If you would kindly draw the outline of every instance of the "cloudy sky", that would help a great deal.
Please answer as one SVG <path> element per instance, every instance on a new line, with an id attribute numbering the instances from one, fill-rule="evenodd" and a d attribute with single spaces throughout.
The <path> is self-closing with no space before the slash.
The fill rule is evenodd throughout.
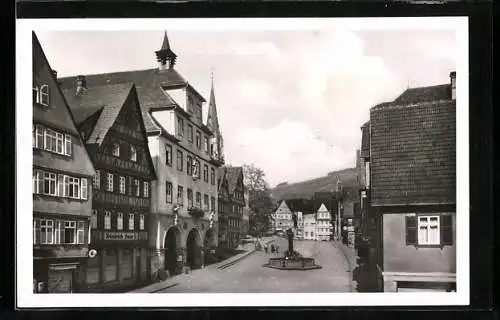
<path id="1" fill-rule="evenodd" d="M 176 69 L 208 100 L 210 87 L 210 71 L 214 71 L 214 82 L 219 118 L 225 141 L 226 162 L 235 165 L 253 163 L 263 169 L 271 186 L 287 181 L 292 182 L 326 175 L 330 171 L 354 166 L 356 150 L 360 144 L 360 127 L 369 117 L 369 108 L 381 102 L 393 100 L 406 88 L 447 83 L 457 61 L 455 32 L 451 30 L 370 30 L 318 29 L 312 30 L 215 31 L 205 30 L 167 30 L 172 50 L 178 54 Z M 154 51 L 160 49 L 164 31 L 36 31 L 51 66 L 62 76 L 133 70 L 156 67 Z"/>

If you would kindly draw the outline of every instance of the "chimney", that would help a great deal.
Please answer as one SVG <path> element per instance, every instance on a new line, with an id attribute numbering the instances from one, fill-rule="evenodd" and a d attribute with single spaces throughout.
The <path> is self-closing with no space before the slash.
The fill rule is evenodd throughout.
<path id="1" fill-rule="evenodd" d="M 456 100 L 456 72 L 454 71 L 450 73 L 450 77 L 451 91 L 451 96 L 452 100 Z"/>
<path id="2" fill-rule="evenodd" d="M 81 75 L 78 75 L 76 78 L 76 95 L 78 95 L 82 93 L 85 88 L 86 90 L 86 80 L 85 76 Z"/>
<path id="3" fill-rule="evenodd" d="M 52 73 L 55 79 L 57 80 L 57 71 L 56 70 L 52 70 Z"/>

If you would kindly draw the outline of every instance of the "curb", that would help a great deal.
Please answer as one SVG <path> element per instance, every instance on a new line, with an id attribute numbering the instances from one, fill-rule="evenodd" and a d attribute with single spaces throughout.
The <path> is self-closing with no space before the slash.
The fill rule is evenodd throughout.
<path id="1" fill-rule="evenodd" d="M 145 292 L 146 293 L 156 293 L 162 290 L 163 290 L 176 286 L 180 284 L 180 282 L 176 282 L 176 283 L 171 284 L 156 290 Z"/>
<path id="2" fill-rule="evenodd" d="M 348 265 L 348 271 L 350 274 L 350 280 L 349 278 L 350 288 L 351 292 L 355 292 L 354 289 L 356 287 L 353 282 L 355 282 L 352 278 L 353 271 L 355 267 L 355 261 L 353 261 L 351 260 L 349 255 L 346 251 L 346 249 L 343 244 L 339 244 L 334 242 L 334 246 L 340 249 L 346 260 Z"/>
<path id="3" fill-rule="evenodd" d="M 227 263 L 222 263 L 219 265 L 217 267 L 218 270 L 222 270 L 231 266 L 235 264 L 252 254 L 256 252 L 256 249 L 253 249 L 246 252 L 247 253 L 242 253 L 241 256 L 237 257 L 230 261 L 225 262 Z M 264 244 L 266 245 L 274 241 L 273 239 L 268 241 Z"/>

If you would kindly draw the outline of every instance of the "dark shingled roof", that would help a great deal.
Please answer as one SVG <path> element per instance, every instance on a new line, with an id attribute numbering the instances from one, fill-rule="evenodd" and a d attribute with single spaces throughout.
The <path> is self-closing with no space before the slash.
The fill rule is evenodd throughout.
<path id="1" fill-rule="evenodd" d="M 243 173 L 243 168 L 241 167 L 226 167 L 227 176 L 226 177 L 228 181 L 228 188 L 230 193 L 233 193 L 237 185 L 238 179 Z"/>
<path id="2" fill-rule="evenodd" d="M 133 83 L 123 83 L 121 84 L 97 86 L 86 89 L 83 93 L 76 96 L 73 90 L 63 89 L 63 92 L 78 124 L 82 122 L 97 111 L 102 110 L 99 118 L 86 142 L 90 144 L 96 143 L 100 144 L 117 117 L 130 92 L 133 87 Z"/>
<path id="3" fill-rule="evenodd" d="M 424 88 L 409 89 L 393 102 L 382 108 L 372 108 L 370 116 L 371 136 L 371 183 L 372 191 L 371 195 L 372 205 L 394 205 L 455 203 L 456 174 L 456 104 L 449 95 L 445 96 L 447 85 Z"/>

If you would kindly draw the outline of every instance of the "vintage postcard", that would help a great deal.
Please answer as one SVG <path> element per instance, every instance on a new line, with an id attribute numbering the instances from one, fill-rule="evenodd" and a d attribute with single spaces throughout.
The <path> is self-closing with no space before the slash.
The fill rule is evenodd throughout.
<path id="1" fill-rule="evenodd" d="M 468 22 L 466 17 L 406 18 L 168 19 L 18 19 L 16 41 L 17 233 L 17 307 L 35 307 L 362 306 L 413 305 L 463 305 L 469 303 Z M 32 197 L 28 195 L 30 169 L 32 173 Z M 32 123 L 32 149 L 27 133 Z"/>

